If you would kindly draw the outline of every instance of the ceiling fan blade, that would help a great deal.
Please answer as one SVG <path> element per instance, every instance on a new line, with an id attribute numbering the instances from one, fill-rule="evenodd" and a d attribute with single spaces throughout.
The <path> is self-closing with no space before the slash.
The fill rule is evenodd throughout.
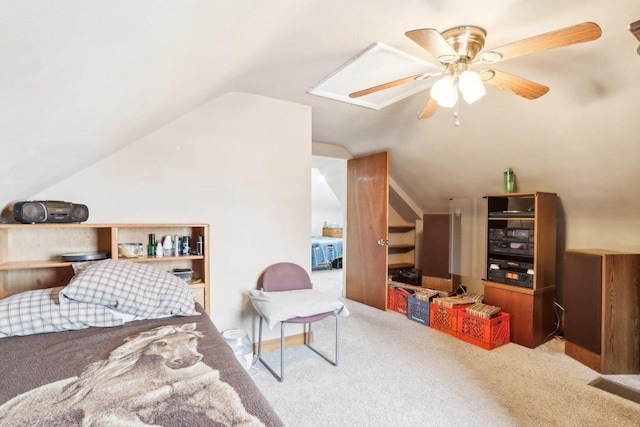
<path id="1" fill-rule="evenodd" d="M 400 79 L 375 86 L 355 92 L 349 94 L 349 98 L 356 98 L 386 89 L 404 84 L 442 74 L 441 71 L 437 73 L 424 73 Z"/>
<path id="2" fill-rule="evenodd" d="M 459 57 L 458 53 L 454 49 L 442 36 L 437 30 L 429 28 L 425 29 L 417 29 L 406 32 L 405 35 L 432 55 L 439 61 L 447 63 L 456 61 Z"/>
<path id="3" fill-rule="evenodd" d="M 592 22 L 587 22 L 535 36 L 505 45 L 482 53 L 480 62 L 489 63 L 494 63 L 538 52 L 595 40 L 601 36 L 602 32 L 600 27 L 596 24 Z"/>
<path id="4" fill-rule="evenodd" d="M 638 41 L 640 41 L 640 20 L 639 20 L 629 24 L 628 28 L 631 33 L 635 36 Z"/>
<path id="5" fill-rule="evenodd" d="M 549 91 L 549 87 L 540 84 L 517 76 L 495 70 L 483 70 L 480 74 L 485 84 L 487 84 L 512 93 L 531 100 L 536 99 L 544 95 Z"/>
<path id="6" fill-rule="evenodd" d="M 419 113 L 418 119 L 423 119 L 431 117 L 434 115 L 438 108 L 438 104 L 437 103 L 434 99 L 430 97 L 420 114 Z"/>

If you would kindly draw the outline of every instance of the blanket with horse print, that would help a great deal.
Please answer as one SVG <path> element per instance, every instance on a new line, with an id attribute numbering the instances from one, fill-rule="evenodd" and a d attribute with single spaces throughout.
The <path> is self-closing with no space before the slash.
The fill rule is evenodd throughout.
<path id="1" fill-rule="evenodd" d="M 243 426 L 282 425 L 242 367 L 234 359 L 233 352 L 219 336 L 218 330 L 203 332 L 198 330 L 197 322 L 167 324 L 139 331 L 120 339 L 122 344 L 110 351 L 106 358 L 94 359 L 94 354 L 85 354 L 87 349 L 77 349 L 85 355 L 79 359 L 93 359 L 78 375 L 51 381 L 16 395 L 0 406 L 0 427 L 9 426 L 177 426 L 181 425 L 196 426 Z M 51 358 L 41 360 L 36 366 L 57 370 L 57 364 L 64 364 L 64 360 Z M 47 339 L 56 335 L 78 333 L 82 330 L 29 337 L 10 338 L 16 341 L 38 337 Z M 217 344 L 212 347 L 198 343 L 213 331 Z M 36 352 L 50 353 L 51 347 L 37 347 Z M 66 340 L 52 346 L 63 346 L 53 353 L 62 354 L 60 350 L 66 346 Z M 95 340 L 88 335 L 84 347 L 89 347 Z M 220 350 L 212 359 L 211 347 Z M 221 378 L 221 372 L 226 374 L 228 383 Z M 24 368 L 23 376 L 34 366 Z M 78 359 L 75 352 L 69 359 Z"/>

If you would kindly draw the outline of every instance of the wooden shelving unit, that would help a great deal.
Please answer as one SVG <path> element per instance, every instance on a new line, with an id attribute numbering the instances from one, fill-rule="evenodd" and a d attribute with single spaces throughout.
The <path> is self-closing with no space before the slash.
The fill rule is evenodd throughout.
<path id="1" fill-rule="evenodd" d="M 204 224 L 84 224 L 0 224 L 0 299 L 27 289 L 44 288 L 66 285 L 73 276 L 73 262 L 61 261 L 61 254 L 83 252 L 107 252 L 109 258 L 137 262 L 149 262 L 162 269 L 169 271 L 175 268 L 191 268 L 194 272 L 194 282 L 190 284 L 198 300 L 209 313 L 210 308 L 209 283 L 209 226 Z M 194 248 L 199 235 L 203 237 L 204 255 L 125 258 L 118 258 L 118 243 L 141 243 L 147 248 L 148 237 L 152 232 L 159 239 L 166 235 L 190 236 Z"/>
<path id="2" fill-rule="evenodd" d="M 389 256 L 388 273 L 390 276 L 398 270 L 408 268 L 414 268 L 415 264 L 413 251 L 415 250 L 415 225 L 390 225 L 388 228 L 390 242 L 387 247 Z"/>
<path id="3" fill-rule="evenodd" d="M 411 251 L 415 249 L 415 245 L 409 244 L 391 244 L 387 246 L 391 254 L 392 253 L 400 253 L 407 252 Z"/>
<path id="4" fill-rule="evenodd" d="M 388 227 L 390 233 L 402 233 L 409 232 L 415 230 L 415 225 L 393 225 Z"/>
<path id="5" fill-rule="evenodd" d="M 530 193 L 516 193 L 490 194 L 484 197 L 488 198 L 487 257 L 487 273 L 491 267 L 490 259 L 533 265 L 533 279 L 530 287 L 486 279 L 485 284 L 485 303 L 502 307 L 502 310 L 510 314 L 511 334 L 511 342 L 534 348 L 550 338 L 553 331 L 556 270 L 557 197 L 555 193 L 534 192 Z M 508 236 L 514 230 L 532 230 L 534 241 L 530 242 Z M 491 243 L 492 230 L 503 230 L 504 238 L 499 242 L 505 246 L 498 251 Z M 511 211 L 520 215 L 510 216 Z M 497 242 L 494 231 L 493 243 Z"/>

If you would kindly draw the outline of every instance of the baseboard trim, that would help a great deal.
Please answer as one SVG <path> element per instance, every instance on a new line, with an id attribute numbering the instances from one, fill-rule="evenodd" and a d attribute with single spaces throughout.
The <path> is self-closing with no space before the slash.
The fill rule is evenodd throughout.
<path id="1" fill-rule="evenodd" d="M 285 337 L 284 344 L 285 348 L 294 347 L 300 345 L 304 345 L 307 333 L 300 333 L 302 334 L 291 335 Z M 262 353 L 278 350 L 280 349 L 280 339 L 278 338 L 273 340 L 263 341 L 262 346 Z M 254 353 L 257 354 L 258 348 L 258 343 L 253 344 Z M 310 342 L 313 342 L 313 332 L 311 332 Z"/>

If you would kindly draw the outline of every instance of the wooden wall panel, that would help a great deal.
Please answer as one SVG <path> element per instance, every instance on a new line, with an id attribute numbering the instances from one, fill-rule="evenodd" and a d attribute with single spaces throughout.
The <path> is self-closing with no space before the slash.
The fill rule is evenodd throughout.
<path id="1" fill-rule="evenodd" d="M 422 260 L 422 275 L 446 279 L 451 279 L 451 275 L 449 269 L 450 243 L 450 214 L 446 213 L 440 214 L 425 214 L 423 218 L 423 237 Z"/>

